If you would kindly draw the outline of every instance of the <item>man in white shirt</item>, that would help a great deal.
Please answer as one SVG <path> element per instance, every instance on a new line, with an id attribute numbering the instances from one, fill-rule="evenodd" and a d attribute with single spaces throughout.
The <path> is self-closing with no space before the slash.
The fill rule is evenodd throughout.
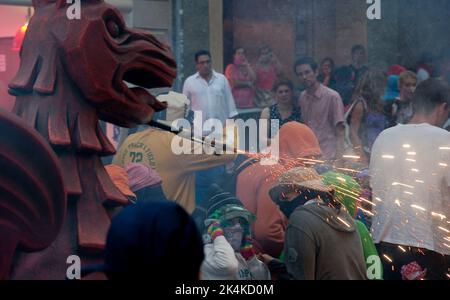
<path id="1" fill-rule="evenodd" d="M 217 119 L 221 121 L 224 127 L 226 124 L 226 120 L 233 118 L 238 115 L 234 99 L 232 95 L 230 86 L 228 81 L 224 75 L 216 72 L 212 69 L 211 60 L 211 55 L 207 50 L 203 50 L 196 53 L 195 57 L 197 73 L 187 78 L 184 84 L 183 93 L 190 99 L 192 112 L 202 112 L 202 124 L 209 119 Z"/>
<path id="2" fill-rule="evenodd" d="M 384 279 L 450 279 L 450 133 L 441 128 L 448 117 L 450 105 L 450 90 L 445 82 L 430 78 L 419 85 L 412 99 L 415 113 L 409 124 L 396 126 L 381 133 L 373 146 L 370 168 L 374 207 L 372 230 L 374 241 L 379 247 L 380 256 L 384 261 Z"/>
<path id="3" fill-rule="evenodd" d="M 236 117 L 238 114 L 235 103 L 228 80 L 224 75 L 216 72 L 212 68 L 210 51 L 202 50 L 196 53 L 195 57 L 197 73 L 187 78 L 184 84 L 183 93 L 191 100 L 191 110 L 197 115 L 200 111 L 202 115 L 201 122 L 194 120 L 194 128 L 199 122 L 203 128 L 203 135 L 209 134 L 211 130 L 206 129 L 203 127 L 206 121 L 213 119 L 218 119 L 224 128 L 226 125 L 226 120 Z M 210 185 L 215 182 L 218 183 L 223 176 L 225 171 L 223 167 L 219 167 L 196 172 L 196 204 L 201 203 Z"/>

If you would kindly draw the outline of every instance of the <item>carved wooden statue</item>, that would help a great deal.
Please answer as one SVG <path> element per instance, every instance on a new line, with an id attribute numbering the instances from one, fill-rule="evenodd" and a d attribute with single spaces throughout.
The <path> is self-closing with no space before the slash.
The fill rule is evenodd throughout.
<path id="1" fill-rule="evenodd" d="M 153 112 L 166 108 L 143 88 L 170 87 L 176 75 L 176 65 L 169 48 L 150 34 L 140 30 L 127 28 L 119 11 L 101 0 L 82 0 L 81 19 L 69 20 L 66 15 L 67 7 L 66 0 L 34 0 L 35 13 L 30 22 L 21 52 L 21 64 L 18 73 L 9 85 L 10 93 L 17 97 L 13 112 L 22 118 L 45 138 L 55 151 L 60 161 L 65 185 L 68 195 L 68 212 L 63 230 L 48 256 L 53 256 L 55 267 L 54 273 L 63 278 L 59 264 L 66 268 L 65 261 L 68 255 L 81 253 L 93 255 L 103 248 L 110 221 L 107 208 L 129 204 L 126 199 L 114 186 L 103 167 L 100 157 L 114 154 L 115 150 L 99 126 L 99 119 L 125 127 L 129 127 L 150 122 Z M 31 272 L 24 269 L 13 274 L 18 278 L 29 277 Z M 139 87 L 128 88 L 125 81 Z"/>
<path id="2" fill-rule="evenodd" d="M 38 251 L 47 248 L 55 239 L 62 226 L 66 210 L 66 193 L 64 189 L 63 179 L 58 159 L 53 151 L 44 138 L 32 128 L 26 125 L 20 118 L 4 111 L 0 110 L 0 258 L 0 280 L 9 278 L 12 262 L 16 251 Z"/>

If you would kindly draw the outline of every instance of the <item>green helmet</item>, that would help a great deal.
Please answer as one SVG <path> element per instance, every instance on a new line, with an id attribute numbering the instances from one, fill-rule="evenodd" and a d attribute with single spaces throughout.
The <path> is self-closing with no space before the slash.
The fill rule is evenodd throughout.
<path id="1" fill-rule="evenodd" d="M 357 210 L 357 200 L 360 196 L 362 190 L 360 185 L 351 177 L 347 175 L 339 173 L 333 172 L 328 172 L 322 175 L 324 184 L 331 186 L 335 189 L 335 199 L 344 205 L 347 209 L 349 213 L 352 217 L 355 217 Z"/>
<path id="2" fill-rule="evenodd" d="M 216 219 L 220 220 L 221 223 L 224 222 L 231 220 L 235 218 L 241 218 L 245 220 L 248 224 L 252 224 L 256 219 L 256 216 L 243 207 L 239 205 L 233 204 L 228 204 L 221 207 L 214 212 L 210 217 L 210 219 Z"/>

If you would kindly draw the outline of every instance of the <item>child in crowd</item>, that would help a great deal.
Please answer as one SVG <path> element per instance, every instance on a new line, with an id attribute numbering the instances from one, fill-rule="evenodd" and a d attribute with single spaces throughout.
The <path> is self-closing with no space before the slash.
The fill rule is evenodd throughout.
<path id="1" fill-rule="evenodd" d="M 204 221 L 207 228 L 206 243 L 204 247 L 205 259 L 201 268 L 201 279 L 208 280 L 271 280 L 270 273 L 266 265 L 257 258 L 252 246 L 251 225 L 255 218 L 253 214 L 246 210 L 241 202 L 231 194 L 223 191 L 217 186 L 213 186 L 212 197 L 209 198 L 209 205 L 207 213 L 208 219 Z"/>

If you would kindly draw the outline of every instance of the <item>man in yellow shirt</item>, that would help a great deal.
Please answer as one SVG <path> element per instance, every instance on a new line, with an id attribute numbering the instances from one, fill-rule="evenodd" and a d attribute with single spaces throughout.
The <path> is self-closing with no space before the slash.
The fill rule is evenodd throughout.
<path id="1" fill-rule="evenodd" d="M 175 201 L 183 207 L 191 214 L 195 208 L 195 172 L 199 170 L 203 170 L 227 164 L 232 162 L 236 159 L 236 155 L 223 155 L 219 156 L 215 155 L 199 154 L 182 154 L 178 155 L 174 154 L 171 148 L 172 139 L 177 136 L 173 133 L 154 128 L 150 128 L 146 130 L 129 136 L 120 147 L 114 158 L 113 164 L 124 166 L 130 163 L 141 163 L 149 166 L 153 168 L 158 172 L 162 179 L 164 192 L 167 198 Z M 193 147 L 204 147 L 199 143 L 193 143 Z M 194 150 L 190 153 L 199 153 Z"/>

